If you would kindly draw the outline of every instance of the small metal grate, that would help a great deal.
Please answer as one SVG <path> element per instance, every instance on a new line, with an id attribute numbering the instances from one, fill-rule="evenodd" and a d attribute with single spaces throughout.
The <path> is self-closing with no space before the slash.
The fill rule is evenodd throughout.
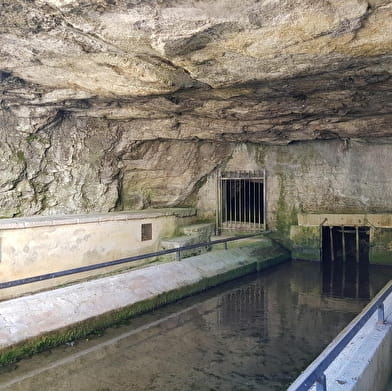
<path id="1" fill-rule="evenodd" d="M 152 240 L 152 224 L 150 223 L 146 223 L 148 224 L 142 224 L 141 227 L 141 240 L 143 241 Z"/>
<path id="2" fill-rule="evenodd" d="M 266 229 L 266 192 L 265 188 L 266 182 L 266 175 L 265 170 L 259 170 L 255 171 L 226 171 L 218 174 L 217 193 L 217 226 L 219 230 L 231 230 L 260 231 Z"/>

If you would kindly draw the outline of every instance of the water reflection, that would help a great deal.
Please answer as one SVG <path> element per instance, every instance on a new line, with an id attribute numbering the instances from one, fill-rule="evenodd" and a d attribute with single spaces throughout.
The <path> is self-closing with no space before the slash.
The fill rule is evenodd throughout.
<path id="1" fill-rule="evenodd" d="M 371 295 L 370 290 L 370 268 L 369 264 L 364 264 L 358 263 L 352 258 L 345 261 L 338 258 L 333 261 L 331 260 L 324 260 L 322 264 L 322 295 L 345 298 L 352 298 L 369 299 Z"/>
<path id="2" fill-rule="evenodd" d="M 103 337 L 77 343 L 73 346 L 63 346 L 19 363 L 16 369 L 0 374 L 0 390 L 59 391 L 104 391 L 155 390 L 159 391 L 214 390 L 283 390 L 315 357 L 367 302 L 362 298 L 371 296 L 392 277 L 392 269 L 368 267 L 362 277 L 359 268 L 355 277 L 345 277 L 347 264 L 335 264 L 329 269 L 324 265 L 320 274 L 320 263 L 293 262 L 239 280 L 204 294 L 190 298 L 147 315 L 133 319 L 130 325 L 108 330 Z M 354 298 L 347 300 L 341 297 L 346 294 Z"/>

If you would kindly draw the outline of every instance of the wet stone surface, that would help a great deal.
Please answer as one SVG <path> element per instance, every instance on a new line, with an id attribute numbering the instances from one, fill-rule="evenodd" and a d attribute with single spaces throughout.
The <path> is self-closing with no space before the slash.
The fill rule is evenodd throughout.
<path id="1" fill-rule="evenodd" d="M 66 345 L 19 362 L 12 368 L 2 368 L 0 375 L 0 390 L 93 391 L 148 390 L 283 390 L 320 352 L 343 327 L 355 316 L 369 300 L 364 298 L 344 297 L 323 289 L 323 278 L 320 264 L 297 261 L 278 266 L 272 269 L 240 279 L 204 293 L 181 301 L 146 315 L 130 320 L 129 324 L 108 330 L 103 335 Z M 367 292 L 372 296 L 392 277 L 392 268 L 371 266 L 369 270 L 369 277 L 360 282 L 368 284 Z"/>

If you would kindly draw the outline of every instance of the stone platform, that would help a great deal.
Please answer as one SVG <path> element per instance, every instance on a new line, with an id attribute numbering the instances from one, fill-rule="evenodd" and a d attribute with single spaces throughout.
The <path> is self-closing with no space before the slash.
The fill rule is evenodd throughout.
<path id="1" fill-rule="evenodd" d="M 287 260 L 291 257 L 288 252 L 267 238 L 261 237 L 258 241 L 245 242 L 243 246 L 215 251 L 184 259 L 183 261 L 161 264 L 106 277 L 6 301 L 0 303 L 0 365 L 27 355 L 74 339 L 83 337 L 94 331 L 122 321 L 134 315 L 141 313 L 223 282 Z"/>

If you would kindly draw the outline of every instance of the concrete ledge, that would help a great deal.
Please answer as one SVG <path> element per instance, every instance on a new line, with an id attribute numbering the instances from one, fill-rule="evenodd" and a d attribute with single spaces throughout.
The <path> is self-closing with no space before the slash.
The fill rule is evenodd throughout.
<path id="1" fill-rule="evenodd" d="M 40 216 L 0 220 L 0 280 L 4 282 L 100 263 L 156 251 L 160 249 L 160 237 L 174 235 L 183 225 L 187 225 L 192 220 L 196 210 L 192 208 L 166 209 L 85 215 L 51 216 Z M 130 265 L 121 265 L 68 276 L 56 281 L 46 280 L 38 284 L 21 286 L 0 291 L 0 299 L 5 299 L 32 292 L 32 289 L 40 290 L 66 283 L 128 268 Z M 147 227 L 149 235 L 142 234 Z"/>
<path id="2" fill-rule="evenodd" d="M 96 223 L 112 221 L 120 221 L 148 219 L 167 216 L 186 217 L 195 216 L 197 211 L 193 208 L 167 208 L 165 209 L 151 209 L 119 212 L 101 213 L 78 215 L 65 215 L 39 216 L 21 217 L 6 219 L 0 219 L 0 230 L 17 229 L 54 226 L 79 224 Z"/>
<path id="3" fill-rule="evenodd" d="M 345 214 L 330 214 L 327 213 L 323 214 L 298 214 L 298 225 L 303 226 L 320 226 L 323 222 L 327 225 L 336 226 L 342 225 L 347 226 L 370 226 L 380 228 L 392 228 L 392 214 L 388 213 L 372 214 L 362 214 L 364 213 L 352 214 L 349 213 Z"/>
<path id="4" fill-rule="evenodd" d="M 377 325 L 377 314 L 373 315 L 358 333 L 327 369 L 325 373 L 327 381 L 327 389 L 337 391 L 384 391 L 392 371 L 392 295 L 390 295 L 384 303 L 385 309 L 385 313 L 390 315 L 386 319 L 386 323 L 382 325 Z M 315 391 L 317 387 L 313 386 L 310 390 Z"/>
<path id="5" fill-rule="evenodd" d="M 221 250 L 189 258 L 181 262 L 166 263 L 74 285 L 11 300 L 0 303 L 0 364 L 10 363 L 19 358 L 88 334 L 97 329 L 103 328 L 138 314 L 226 281 L 290 259 L 288 252 L 266 238 L 262 238 L 258 243 L 246 247 L 227 250 Z"/>

